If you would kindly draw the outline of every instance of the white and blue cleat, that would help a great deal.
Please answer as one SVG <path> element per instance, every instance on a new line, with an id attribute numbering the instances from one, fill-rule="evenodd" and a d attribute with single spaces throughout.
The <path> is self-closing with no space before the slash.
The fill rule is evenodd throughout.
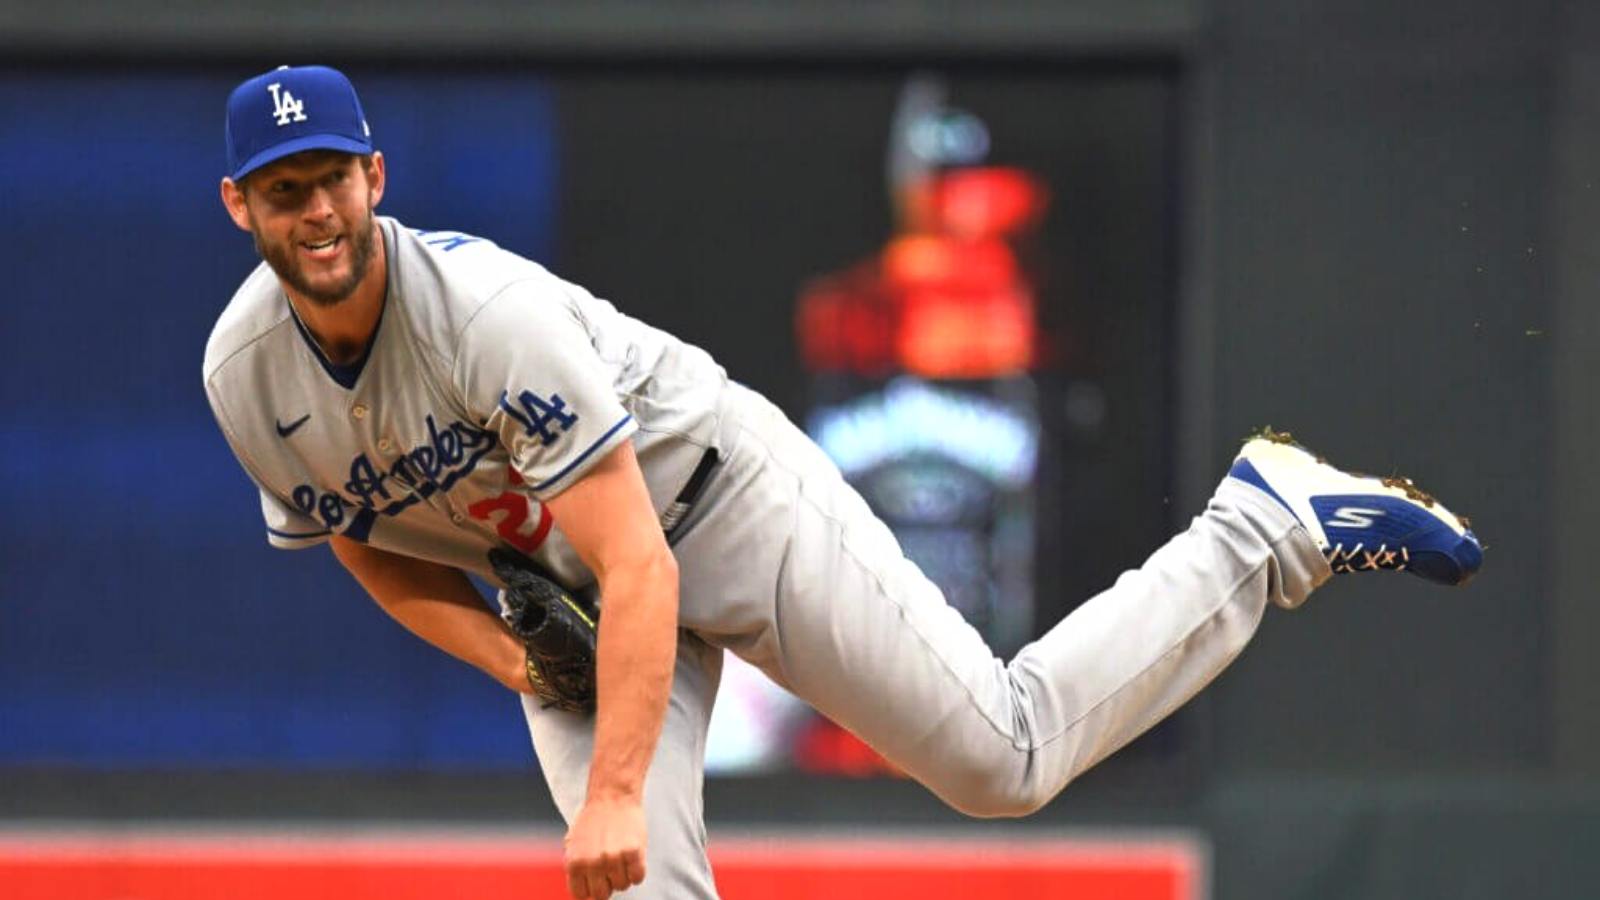
<path id="1" fill-rule="evenodd" d="M 1265 491 L 1290 511 L 1317 544 L 1335 573 L 1381 570 L 1406 571 L 1438 584 L 1459 585 L 1469 580 L 1482 565 L 1483 549 L 1466 518 L 1452 513 L 1408 479 L 1399 477 L 1376 477 L 1340 471 L 1298 444 L 1287 434 L 1268 429 L 1245 444 L 1228 474 Z"/>

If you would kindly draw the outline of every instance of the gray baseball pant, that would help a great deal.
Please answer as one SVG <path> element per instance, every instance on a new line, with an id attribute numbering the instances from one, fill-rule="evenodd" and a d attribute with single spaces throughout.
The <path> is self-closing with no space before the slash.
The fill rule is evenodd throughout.
<path id="1" fill-rule="evenodd" d="M 1268 602 L 1294 607 L 1332 573 L 1323 557 L 1292 515 L 1256 487 L 1225 478 L 1204 512 L 1183 532 L 1007 662 L 995 658 L 981 637 L 901 552 L 894 538 L 818 447 L 763 397 L 733 385 L 727 402 L 724 457 L 674 547 L 680 570 L 680 643 L 665 727 L 645 785 L 649 835 L 646 881 L 623 898 L 711 898 L 717 896 L 707 860 L 701 796 L 705 740 L 724 649 L 733 651 L 825 715 L 846 727 L 954 808 L 978 817 L 1021 816 L 1042 807 L 1077 776 L 1175 710 L 1219 674 L 1251 639 Z M 592 745 L 591 720 L 546 709 L 524 700 L 535 748 L 561 814 L 570 822 L 582 805 Z"/>

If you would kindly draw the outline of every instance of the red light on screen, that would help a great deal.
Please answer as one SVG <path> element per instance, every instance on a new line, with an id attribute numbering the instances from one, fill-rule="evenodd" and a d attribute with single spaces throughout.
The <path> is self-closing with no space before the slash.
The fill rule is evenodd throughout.
<path id="1" fill-rule="evenodd" d="M 1033 367 L 1039 342 L 1034 319 L 1034 288 L 1008 239 L 1037 222 L 1047 203 L 1046 189 L 1035 177 L 1021 170 L 989 167 L 945 172 L 909 189 L 913 231 L 893 238 L 875 260 L 815 283 L 802 292 L 796 322 L 802 356 L 812 371 L 849 371 L 874 377 L 900 370 L 929 378 L 978 379 L 1013 375 Z"/>
<path id="2" fill-rule="evenodd" d="M 907 371 L 927 378 L 983 378 L 1015 374 L 1029 369 L 1035 343 L 1031 306 L 1020 292 L 1003 292 L 980 298 L 946 295 L 930 290 L 908 296 L 897 341 L 897 357 Z"/>
<path id="3" fill-rule="evenodd" d="M 1005 242 L 993 238 L 972 239 L 935 235 L 916 234 L 894 238 L 882 253 L 883 277 L 891 290 L 904 292 L 930 287 L 979 292 L 990 291 L 1011 285 L 1022 277 L 1015 254 Z"/>
<path id="4" fill-rule="evenodd" d="M 912 188 L 911 208 L 917 210 L 924 221 L 918 223 L 921 230 L 941 231 L 964 237 L 1004 236 L 1018 233 L 1034 225 L 1048 204 L 1048 192 L 1041 181 L 1021 169 L 997 167 L 975 167 L 944 172 Z"/>
<path id="5" fill-rule="evenodd" d="M 850 371 L 870 375 L 884 374 L 893 367 L 892 336 L 895 328 L 894 311 L 877 286 L 875 278 L 855 270 L 838 277 L 819 281 L 805 292 L 797 310 L 796 325 L 801 354 L 807 368 L 813 371 Z"/>
<path id="6" fill-rule="evenodd" d="M 972 240 L 935 235 L 911 235 L 893 240 L 883 255 L 884 280 L 898 303 L 899 321 L 895 336 L 895 357 L 904 370 L 929 378 L 980 378 L 1007 375 L 1026 370 L 1031 365 L 1035 338 L 1032 295 L 1011 248 L 1003 241 L 994 238 Z"/>

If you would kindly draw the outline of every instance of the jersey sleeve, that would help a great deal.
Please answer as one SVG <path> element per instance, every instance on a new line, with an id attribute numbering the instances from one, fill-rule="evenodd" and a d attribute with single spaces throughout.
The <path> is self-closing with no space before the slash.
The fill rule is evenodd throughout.
<path id="1" fill-rule="evenodd" d="M 280 497 L 261 486 L 260 491 L 261 506 L 269 544 L 282 549 L 301 549 L 326 542 L 332 532 L 322 524 L 287 505 Z"/>
<path id="2" fill-rule="evenodd" d="M 326 542 L 332 532 L 326 526 L 295 508 L 266 486 L 255 462 L 245 449 L 213 384 L 208 380 L 206 387 L 207 397 L 217 422 L 227 443 L 252 483 L 257 487 L 268 541 L 272 546 L 284 549 L 300 549 Z"/>
<path id="3" fill-rule="evenodd" d="M 536 280 L 512 285 L 485 304 L 462 331 L 453 372 L 473 414 L 498 436 L 528 489 L 539 501 L 554 497 L 581 478 L 598 461 L 633 434 L 637 426 L 616 395 L 610 371 L 598 355 L 593 340 L 572 299 L 565 292 Z"/>

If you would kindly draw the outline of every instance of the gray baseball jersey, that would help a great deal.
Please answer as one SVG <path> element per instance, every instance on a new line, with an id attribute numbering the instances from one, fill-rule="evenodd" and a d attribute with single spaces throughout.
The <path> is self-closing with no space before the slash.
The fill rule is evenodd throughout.
<path id="1" fill-rule="evenodd" d="M 387 253 L 388 293 L 378 328 L 362 362 L 343 368 L 328 363 L 295 315 L 276 276 L 263 262 L 240 287 L 210 336 L 204 364 L 205 388 L 217 419 L 234 452 L 259 488 L 269 542 L 285 549 L 315 545 L 335 533 L 395 552 L 487 574 L 486 551 L 497 544 L 515 545 L 576 586 L 591 579 L 540 502 L 562 491 L 619 443 L 632 437 L 657 511 L 664 511 L 715 437 L 725 373 L 702 351 L 618 312 L 613 306 L 486 240 L 454 232 L 421 232 L 378 218 Z"/>

